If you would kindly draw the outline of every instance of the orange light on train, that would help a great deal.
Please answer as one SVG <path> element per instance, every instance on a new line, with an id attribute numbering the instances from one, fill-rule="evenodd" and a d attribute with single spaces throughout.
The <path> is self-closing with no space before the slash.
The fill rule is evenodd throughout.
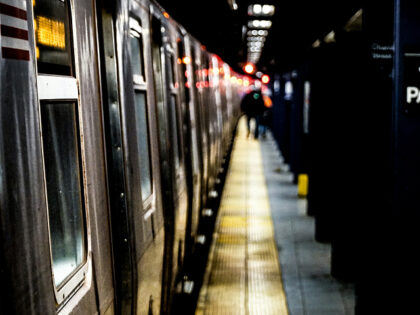
<path id="1" fill-rule="evenodd" d="M 177 58 L 177 62 L 178 64 L 182 64 L 182 62 L 181 58 Z"/>
<path id="2" fill-rule="evenodd" d="M 186 63 L 186 65 L 191 63 L 191 58 L 188 56 L 184 56 L 182 60 L 185 65 Z"/>
<path id="3" fill-rule="evenodd" d="M 264 74 L 261 78 L 262 83 L 267 84 L 270 82 L 270 78 L 269 76 L 265 74 L 265 76 Z"/>
<path id="4" fill-rule="evenodd" d="M 163 16 L 167 19 L 171 18 L 170 17 L 170 15 L 165 11 L 164 13 L 163 11 Z"/>
<path id="5" fill-rule="evenodd" d="M 255 72 L 255 66 L 251 63 L 247 63 L 244 67 L 243 69 L 246 73 L 251 74 Z"/>

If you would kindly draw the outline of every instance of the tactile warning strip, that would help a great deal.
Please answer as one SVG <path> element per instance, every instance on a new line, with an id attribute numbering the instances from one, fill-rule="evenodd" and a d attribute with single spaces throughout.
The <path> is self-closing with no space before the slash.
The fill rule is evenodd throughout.
<path id="1" fill-rule="evenodd" d="M 274 314 L 279 315 L 288 314 L 286 300 L 281 278 L 277 249 L 275 243 L 267 189 L 265 181 L 259 142 L 252 139 L 247 139 L 245 120 L 241 119 L 234 144 L 229 171 L 226 180 L 225 187 L 222 197 L 219 213 L 203 286 L 201 290 L 195 315 L 226 314 L 250 315 Z"/>

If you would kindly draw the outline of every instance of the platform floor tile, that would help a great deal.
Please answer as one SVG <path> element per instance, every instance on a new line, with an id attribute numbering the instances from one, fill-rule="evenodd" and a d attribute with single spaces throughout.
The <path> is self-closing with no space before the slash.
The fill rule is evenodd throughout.
<path id="1" fill-rule="evenodd" d="M 232 315 L 274 314 L 279 315 L 288 314 L 286 300 L 281 275 L 268 194 L 264 174 L 260 145 L 258 141 L 246 138 L 246 130 L 245 121 L 241 120 L 239 125 L 237 135 L 235 140 L 229 169 L 222 198 L 205 277 L 200 294 L 196 312 L 197 315 L 223 314 Z"/>

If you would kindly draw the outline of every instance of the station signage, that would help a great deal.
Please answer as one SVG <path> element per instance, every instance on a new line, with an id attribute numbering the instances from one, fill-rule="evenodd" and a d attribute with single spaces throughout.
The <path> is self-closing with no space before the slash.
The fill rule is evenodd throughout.
<path id="1" fill-rule="evenodd" d="M 403 112 L 408 115 L 416 115 L 420 114 L 420 53 L 408 52 L 404 54 L 404 69 L 403 92 Z"/>
<path id="2" fill-rule="evenodd" d="M 370 47 L 371 51 L 371 59 L 376 68 L 384 77 L 391 76 L 393 65 L 394 52 L 393 41 L 387 41 L 383 40 L 381 41 L 377 40 L 372 43 Z"/>

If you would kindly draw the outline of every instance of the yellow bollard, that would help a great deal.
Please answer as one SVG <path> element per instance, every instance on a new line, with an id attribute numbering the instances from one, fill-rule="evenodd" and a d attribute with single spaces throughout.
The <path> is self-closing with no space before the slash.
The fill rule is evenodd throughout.
<path id="1" fill-rule="evenodd" d="M 298 177 L 298 196 L 302 198 L 304 198 L 307 196 L 308 192 L 308 175 L 306 174 L 300 174 Z"/>

